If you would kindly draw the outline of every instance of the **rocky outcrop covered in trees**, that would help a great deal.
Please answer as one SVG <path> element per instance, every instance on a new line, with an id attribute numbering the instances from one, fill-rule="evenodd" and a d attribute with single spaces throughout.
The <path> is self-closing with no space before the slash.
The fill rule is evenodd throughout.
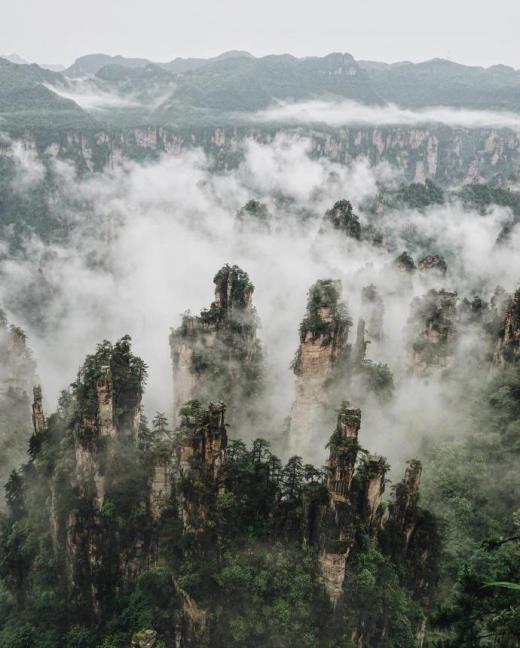
<path id="1" fill-rule="evenodd" d="M 418 270 L 423 271 L 434 272 L 441 276 L 445 275 L 447 271 L 447 265 L 445 260 L 442 256 L 438 255 L 427 255 L 419 260 L 417 264 Z"/>
<path id="2" fill-rule="evenodd" d="M 494 355 L 494 361 L 497 366 L 504 367 L 510 367 L 516 362 L 520 356 L 520 289 L 518 289 L 510 301 L 500 328 L 498 339 Z"/>
<path id="3" fill-rule="evenodd" d="M 295 555 L 312 586 L 307 595 L 316 618 L 311 625 L 319 643 L 335 623 L 350 636 L 382 632 L 363 621 L 363 608 L 351 604 L 348 586 L 356 580 L 356 562 L 373 543 L 406 592 L 421 591 L 427 601 L 425 574 L 433 547 L 434 525 L 425 529 L 418 504 L 418 462 L 412 464 L 387 514 L 383 501 L 388 467 L 384 458 L 365 454 L 358 442 L 362 411 L 344 404 L 339 410 L 335 430 L 329 442 L 330 456 L 327 470 L 317 469 L 294 455 L 284 464 L 271 452 L 267 441 L 256 439 L 249 450 L 242 441 L 228 439 L 225 403 L 190 401 L 179 410 L 179 426 L 171 439 L 155 432 L 164 426 L 155 420 L 151 431 L 141 413 L 141 398 L 146 376 L 145 364 L 131 353 L 129 337 L 113 345 L 105 341 L 85 362 L 70 392 L 62 393 L 57 411 L 46 419 L 41 403 L 41 389 L 34 389 L 34 432 L 30 445 L 30 461 L 20 473 L 14 473 L 7 487 L 9 514 L 3 522 L 3 541 L 21 528 L 41 536 L 41 548 L 20 544 L 10 563 L 0 563 L 1 574 L 24 608 L 41 578 L 54 580 L 76 622 L 95 631 L 124 601 L 131 606 L 136 590 L 143 597 L 143 583 L 160 593 L 161 611 L 156 618 L 144 617 L 141 626 L 127 618 L 128 644 L 139 646 L 163 642 L 183 648 L 227 645 L 236 634 L 236 611 L 251 604 L 239 581 L 248 572 L 275 568 L 258 562 L 266 550 Z M 421 584 L 414 579 L 412 570 L 402 569 L 412 558 L 422 561 Z M 271 645 L 272 635 L 258 636 L 259 645 Z M 334 612 L 327 607 L 326 598 L 334 604 Z"/>
<path id="4" fill-rule="evenodd" d="M 31 393 L 37 382 L 36 373 L 36 365 L 28 345 L 26 336 L 23 330 L 9 323 L 4 312 L 0 310 L 0 483 L 5 483 L 12 469 L 19 467 L 24 460 L 28 441 L 31 433 Z"/>
<path id="5" fill-rule="evenodd" d="M 435 369 L 446 369 L 453 366 L 455 355 L 455 347 L 457 331 L 457 293 L 432 289 L 425 296 L 415 298 L 412 302 L 410 315 L 407 328 L 408 367 L 411 372 L 420 377 L 426 376 Z"/>
<path id="6" fill-rule="evenodd" d="M 295 390 L 295 398 L 291 412 L 289 434 L 290 447 L 297 447 L 305 454 L 311 454 L 320 444 L 318 433 L 322 430 L 331 406 L 331 388 L 337 376 L 345 373 L 352 349 L 348 339 L 350 327 L 352 323 L 341 297 L 341 282 L 329 279 L 317 281 L 309 290 L 306 314 L 300 326 L 300 343 L 292 367 L 296 377 Z"/>
<path id="7" fill-rule="evenodd" d="M 384 302 L 375 285 L 371 284 L 362 289 L 361 298 L 361 315 L 365 322 L 366 326 L 366 332 L 369 340 L 373 343 L 378 343 L 382 341 L 384 337 Z"/>
<path id="8" fill-rule="evenodd" d="M 313 524 L 318 528 L 319 568 L 325 588 L 334 605 L 346 604 L 346 588 L 349 578 L 349 561 L 355 562 L 356 553 L 363 552 L 366 541 L 374 542 L 384 554 L 390 555 L 396 560 L 409 561 L 411 571 L 416 569 L 419 561 L 421 569 L 431 568 L 438 540 L 435 526 L 427 515 L 418 505 L 421 464 L 416 460 L 411 462 L 402 481 L 395 488 L 395 495 L 387 510 L 383 503 L 388 467 L 385 457 L 369 455 L 361 449 L 358 438 L 361 421 L 361 411 L 343 404 L 338 413 L 337 425 L 328 445 L 330 451 L 326 481 L 327 497 L 321 509 L 314 509 L 319 521 Z M 433 583 L 420 580 L 416 584 L 426 596 Z M 424 551 L 421 555 L 417 555 L 416 544 L 420 544 Z M 363 628 L 355 628 L 356 635 L 363 634 Z"/>
<path id="9" fill-rule="evenodd" d="M 170 339 L 171 354 L 173 365 L 175 416 L 177 421 L 181 406 L 191 400 L 197 399 L 203 402 L 226 400 L 230 420 L 236 423 L 244 421 L 251 422 L 256 415 L 254 398 L 259 395 L 263 386 L 262 350 L 256 334 L 258 322 L 256 311 L 252 303 L 254 287 L 247 274 L 237 266 L 225 265 L 215 276 L 215 298 L 210 307 L 202 311 L 199 316 L 184 314 L 181 326 L 172 332 Z"/>

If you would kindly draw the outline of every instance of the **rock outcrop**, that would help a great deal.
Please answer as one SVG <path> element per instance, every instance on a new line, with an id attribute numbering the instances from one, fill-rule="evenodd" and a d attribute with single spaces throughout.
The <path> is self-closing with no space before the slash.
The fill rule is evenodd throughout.
<path id="1" fill-rule="evenodd" d="M 520 288 L 515 293 L 509 304 L 501 328 L 494 355 L 494 364 L 501 367 L 509 367 L 515 364 L 518 360 L 520 356 Z"/>
<path id="2" fill-rule="evenodd" d="M 344 304 L 341 300 L 341 282 L 328 279 L 316 282 L 309 291 L 306 315 L 300 326 L 300 344 L 292 366 L 296 376 L 295 397 L 291 412 L 289 431 L 289 444 L 292 452 L 309 456 L 323 445 L 320 435 L 326 424 L 331 407 L 331 397 L 335 380 L 339 375 L 345 372 L 351 353 L 351 347 L 348 338 L 351 322 Z"/>
<path id="3" fill-rule="evenodd" d="M 368 159 L 372 167 L 384 162 L 396 165 L 402 170 L 407 181 L 423 183 L 429 178 L 441 186 L 479 182 L 495 178 L 504 185 L 512 169 L 518 167 L 520 143 L 518 134 L 512 131 L 492 128 L 469 129 L 440 126 L 414 126 L 409 128 L 382 126 L 347 127 L 333 131 L 328 127 L 318 128 L 315 123 L 309 133 L 312 155 L 345 165 L 356 159 Z M 203 148 L 218 168 L 227 169 L 238 166 L 242 158 L 237 154 L 244 140 L 252 139 L 261 142 L 272 141 L 279 132 L 287 133 L 287 124 L 275 129 L 259 130 L 257 126 L 238 125 L 234 123 L 226 126 L 219 125 L 178 129 L 165 127 L 146 126 L 113 131 L 100 129 L 82 132 L 77 129 L 52 135 L 47 132 L 26 133 L 22 143 L 25 149 L 34 149 L 43 157 L 71 160 L 81 169 L 93 171 L 116 167 L 130 160 L 157 159 L 157 155 L 163 153 L 178 155 L 184 151 Z M 10 147 L 0 145 L 0 157 L 7 158 L 11 155 Z"/>
<path id="4" fill-rule="evenodd" d="M 349 565 L 357 553 L 364 551 L 363 538 L 372 538 L 379 551 L 397 561 L 411 562 L 417 571 L 417 578 L 413 577 L 410 587 L 426 600 L 432 584 L 428 579 L 431 558 L 436 549 L 437 535 L 435 521 L 418 506 L 421 465 L 416 459 L 410 462 L 403 479 L 394 489 L 394 496 L 387 509 L 383 504 L 387 473 L 389 467 L 384 457 L 373 455 L 365 456 L 359 461 L 360 447 L 358 438 L 361 421 L 361 411 L 344 403 L 338 413 L 336 428 L 328 444 L 330 451 L 327 469 L 327 503 L 314 510 L 314 519 L 310 525 L 308 519 L 305 527 L 318 529 L 313 535 L 318 546 L 319 555 L 318 562 L 323 584 L 334 606 L 349 604 L 344 600 L 345 588 L 348 584 Z"/>
<path id="5" fill-rule="evenodd" d="M 31 433 L 31 404 L 30 395 L 37 382 L 36 373 L 36 365 L 28 345 L 26 336 L 23 330 L 16 326 L 10 325 L 4 312 L 0 309 L 0 485 L 4 485 L 13 469 L 17 469 L 26 459 L 27 444 Z"/>
<path id="6" fill-rule="evenodd" d="M 403 251 L 394 261 L 393 265 L 396 270 L 400 272 L 407 273 L 412 273 L 416 271 L 417 267 L 412 257 L 407 251 Z"/>
<path id="7" fill-rule="evenodd" d="M 251 423 L 256 414 L 255 398 L 261 393 L 263 384 L 263 364 L 261 347 L 256 335 L 258 322 L 255 308 L 252 303 L 253 286 L 245 272 L 236 266 L 225 265 L 215 276 L 215 298 L 209 309 L 203 310 L 199 316 L 185 315 L 180 327 L 171 333 L 170 340 L 171 355 L 173 364 L 175 420 L 178 420 L 179 412 L 184 403 L 196 399 L 204 402 L 226 400 L 229 416 L 235 427 L 245 421 Z"/>
<path id="8" fill-rule="evenodd" d="M 341 200 L 336 202 L 332 208 L 327 210 L 323 218 L 322 230 L 329 228 L 342 233 L 348 237 L 357 240 L 361 240 L 362 236 L 362 228 L 358 217 L 353 211 L 352 204 L 347 200 Z"/>
<path id="9" fill-rule="evenodd" d="M 420 271 L 434 272 L 441 276 L 445 276 L 447 272 L 447 266 L 446 262 L 442 256 L 438 255 L 428 255 L 419 260 L 417 267 Z"/>
<path id="10" fill-rule="evenodd" d="M 70 425 L 74 440 L 73 473 L 69 484 L 59 483 L 60 475 L 55 475 L 51 487 L 55 516 L 51 522 L 56 529 L 56 536 L 65 546 L 58 545 L 58 550 L 65 553 L 66 569 L 72 596 L 96 614 L 117 585 L 139 571 L 148 560 L 145 529 L 135 531 L 132 537 L 115 534 L 114 523 L 109 514 L 115 500 L 119 500 L 132 486 L 134 474 L 140 474 L 134 462 L 132 449 L 136 446 L 141 426 L 141 400 L 146 371 L 145 364 L 131 353 L 128 335 L 113 345 L 108 342 L 99 345 L 95 354 L 88 356 L 73 386 L 72 416 Z M 138 499 L 132 505 L 145 509 L 147 494 L 146 481 L 143 477 Z M 88 590 L 89 602 L 83 600 Z"/>
<path id="11" fill-rule="evenodd" d="M 172 463 L 170 454 L 164 453 L 159 453 L 154 457 L 152 474 L 150 484 L 149 504 L 151 517 L 154 521 L 158 521 L 162 513 L 168 505 L 171 499 L 173 487 L 173 474 Z"/>
<path id="12" fill-rule="evenodd" d="M 46 425 L 42 401 L 42 393 L 40 385 L 33 387 L 32 421 L 35 435 L 41 435 L 45 430 Z"/>
<path id="13" fill-rule="evenodd" d="M 453 366 L 455 357 L 455 348 L 457 332 L 457 294 L 443 290 L 439 291 L 432 289 L 425 296 L 412 300 L 411 311 L 407 327 L 407 349 L 408 357 L 407 361 L 408 369 L 418 377 L 424 377 L 437 369 L 446 369 Z"/>
<path id="14" fill-rule="evenodd" d="M 380 343 L 384 338 L 384 302 L 375 285 L 371 284 L 362 289 L 361 298 L 361 314 L 366 326 L 366 333 L 369 341 L 373 343 Z"/>
<path id="15" fill-rule="evenodd" d="M 402 537 L 402 547 L 405 552 L 409 545 L 411 537 L 416 527 L 417 521 L 417 510 L 419 494 L 419 489 L 422 466 L 418 460 L 411 461 L 405 472 L 404 478 L 395 488 L 395 498 L 392 509 L 392 519 L 397 530 Z"/>
<path id="16" fill-rule="evenodd" d="M 181 489 L 180 498 L 181 513 L 184 529 L 197 532 L 203 530 L 207 521 L 208 510 L 214 503 L 214 499 L 222 487 L 220 477 L 225 461 L 227 442 L 227 434 L 225 420 L 226 406 L 222 403 L 210 403 L 208 409 L 204 409 L 198 401 L 191 401 L 183 406 L 180 411 L 179 440 L 177 454 L 177 459 L 180 481 L 185 484 L 190 483 L 190 489 Z"/>

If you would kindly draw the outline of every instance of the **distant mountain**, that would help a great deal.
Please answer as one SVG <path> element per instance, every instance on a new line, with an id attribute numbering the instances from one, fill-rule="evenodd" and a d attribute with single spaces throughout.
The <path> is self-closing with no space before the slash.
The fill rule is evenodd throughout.
<path id="1" fill-rule="evenodd" d="M 68 68 L 64 70 L 64 74 L 68 77 L 75 78 L 79 77 L 96 75 L 103 68 L 110 65 L 117 65 L 126 68 L 140 69 L 150 65 L 156 65 L 173 74 L 185 73 L 199 68 L 214 62 L 230 58 L 255 58 L 250 53 L 243 51 L 230 51 L 213 58 L 177 58 L 169 62 L 165 62 L 155 63 L 147 59 L 137 58 L 127 58 L 119 55 L 115 56 L 103 54 L 95 54 L 83 56 L 79 58 Z"/>
<path id="2" fill-rule="evenodd" d="M 70 99 L 66 99 L 51 90 L 48 86 L 63 85 L 67 82 L 62 75 L 42 68 L 35 64 L 28 65 L 12 63 L 6 59 L 0 58 L 0 122 L 12 125 L 17 129 L 32 128 L 71 128 L 92 126 L 93 122 L 92 118 Z"/>
<path id="3" fill-rule="evenodd" d="M 232 51 L 225 52 L 216 57 L 207 59 L 203 58 L 177 58 L 167 63 L 161 63 L 160 66 L 174 74 L 184 73 L 198 69 L 206 65 L 222 60 L 233 58 L 247 58 L 252 59 L 256 58 L 248 52 L 233 50 Z"/>
<path id="4" fill-rule="evenodd" d="M 382 103 L 381 97 L 372 89 L 366 71 L 360 68 L 350 54 L 334 53 L 322 58 L 317 57 L 301 59 L 288 55 L 276 55 L 257 58 L 245 56 L 222 58 L 177 77 L 176 101 L 200 108 L 223 111 L 255 111 L 265 108 L 276 100 L 300 100 L 328 96 L 346 98 L 365 103 Z"/>
<path id="5" fill-rule="evenodd" d="M 520 71 L 501 65 L 488 68 L 466 66 L 440 59 L 419 63 L 403 62 L 391 64 L 374 61 L 356 61 L 349 53 L 332 53 L 323 57 L 298 58 L 287 54 L 256 57 L 245 51 L 230 51 L 213 58 L 178 58 L 168 63 L 155 63 L 146 59 L 94 54 L 81 57 L 62 74 L 34 64 L 16 63 L 0 58 L 0 118 L 3 128 L 50 124 L 84 129 L 85 124 L 121 128 L 137 126 L 168 126 L 186 128 L 205 125 L 217 126 L 241 122 L 238 113 L 254 113 L 276 103 L 315 100 L 349 100 L 368 105 L 396 104 L 405 108 L 420 108 L 439 105 L 457 108 L 520 111 Z M 92 101 L 99 94 L 102 102 Z M 88 81 L 77 81 L 86 76 Z"/>
<path id="6" fill-rule="evenodd" d="M 4 59 L 16 64 L 30 64 L 30 62 L 22 58 L 17 54 L 15 53 L 11 53 L 13 54 L 5 55 L 0 55 L 0 58 Z"/>
<path id="7" fill-rule="evenodd" d="M 29 65 L 32 63 L 22 58 L 18 54 L 14 53 L 9 55 L 0 55 L 0 57 L 13 63 L 20 65 Z M 39 67 L 53 71 L 58 72 L 65 70 L 65 66 L 60 64 L 54 64 L 38 63 Z"/>
<path id="8" fill-rule="evenodd" d="M 39 63 L 38 65 L 43 68 L 46 69 L 56 72 L 63 72 L 66 68 L 67 67 L 61 64 L 55 64 Z"/>
<path id="9" fill-rule="evenodd" d="M 435 59 L 419 63 L 404 62 L 392 64 L 364 61 L 360 61 L 359 65 L 367 74 L 373 89 L 387 101 L 406 107 L 416 108 L 439 105 L 477 109 L 505 109 L 515 111 L 520 110 L 520 71 L 507 66 L 498 65 L 487 68 L 463 65 L 442 59 Z"/>
<path id="10" fill-rule="evenodd" d="M 79 58 L 68 68 L 64 72 L 65 76 L 73 78 L 96 75 L 99 70 L 108 65 L 120 65 L 129 68 L 139 68 L 151 64 L 150 60 L 138 58 L 127 58 L 120 56 L 112 56 L 104 54 L 91 54 Z"/>

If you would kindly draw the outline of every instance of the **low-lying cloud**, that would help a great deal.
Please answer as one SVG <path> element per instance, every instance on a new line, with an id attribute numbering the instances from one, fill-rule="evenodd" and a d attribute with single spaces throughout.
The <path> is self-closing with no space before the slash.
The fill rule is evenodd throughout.
<path id="1" fill-rule="evenodd" d="M 123 95 L 116 92 L 103 89 L 98 86 L 94 81 L 86 80 L 71 80 L 67 86 L 62 86 L 46 85 L 47 88 L 63 98 L 72 100 L 82 108 L 88 111 L 100 111 L 112 109 L 140 107 L 144 104 L 135 97 Z"/>
<path id="2" fill-rule="evenodd" d="M 251 119 L 261 122 L 277 122 L 291 124 L 301 124 L 320 123 L 337 127 L 350 125 L 365 126 L 382 126 L 401 125 L 408 126 L 428 124 L 443 124 L 449 126 L 465 128 L 505 128 L 520 130 L 520 115 L 511 112 L 459 109 L 439 106 L 414 110 L 402 108 L 394 104 L 388 104 L 384 106 L 369 106 L 350 101 L 331 101 L 315 100 L 295 103 L 281 103 L 255 114 Z"/>
<path id="3" fill-rule="evenodd" d="M 304 313 L 308 288 L 317 278 L 340 278 L 353 318 L 358 318 L 361 288 L 375 282 L 385 299 L 385 344 L 371 352 L 373 360 L 387 362 L 396 375 L 398 387 L 395 403 L 384 411 L 374 406 L 365 411 L 361 444 L 398 462 L 416 452 L 422 433 L 438 435 L 448 417 L 431 415 L 444 410 L 445 388 L 434 380 L 429 386 L 411 384 L 400 372 L 406 322 L 412 296 L 424 294 L 431 285 L 459 291 L 460 297 L 477 293 L 488 299 L 498 282 L 511 291 L 520 277 L 520 259 L 516 250 L 517 240 L 497 250 L 495 240 L 510 214 L 501 208 L 482 216 L 455 203 L 433 207 L 421 213 L 409 208 L 373 218 L 385 234 L 390 249 L 357 242 L 339 234 L 319 235 L 322 215 L 337 199 L 350 198 L 356 209 L 393 175 L 386 165 L 372 168 L 363 159 L 346 166 L 312 156 L 309 140 L 280 134 L 272 143 L 244 142 L 244 160 L 236 171 L 211 172 L 211 161 L 199 150 L 145 164 L 130 163 L 108 172 L 79 179 L 71 166 L 58 162 L 54 170 L 60 176 L 59 193 L 50 198 L 57 218 L 74 226 L 68 242 L 45 244 L 36 237 L 26 241 L 23 257 L 0 257 L 0 299 L 7 308 L 10 319 L 26 328 L 38 362 L 48 409 L 54 408 L 57 393 L 71 381 L 85 356 L 104 338 L 114 340 L 129 332 L 134 340 L 135 351 L 149 364 L 150 376 L 145 403 L 149 415 L 156 410 L 172 411 L 172 373 L 168 343 L 169 327 L 177 327 L 186 308 L 197 314 L 212 301 L 212 277 L 225 262 L 238 264 L 247 271 L 256 287 L 254 298 L 262 324 L 260 334 L 266 351 L 270 389 L 266 408 L 273 408 L 274 418 L 266 424 L 265 437 L 281 427 L 293 399 L 294 377 L 289 367 L 298 343 L 298 325 Z M 429 279 L 420 274 L 405 280 L 391 270 L 392 259 L 414 240 L 414 255 L 442 252 L 451 266 L 446 278 Z M 273 216 L 272 231 L 239 231 L 234 214 L 252 197 L 266 202 Z M 324 430 L 324 442 L 312 459 L 319 463 L 325 459 L 325 441 L 331 430 Z M 13 148 L 22 176 L 27 165 L 22 150 Z"/>

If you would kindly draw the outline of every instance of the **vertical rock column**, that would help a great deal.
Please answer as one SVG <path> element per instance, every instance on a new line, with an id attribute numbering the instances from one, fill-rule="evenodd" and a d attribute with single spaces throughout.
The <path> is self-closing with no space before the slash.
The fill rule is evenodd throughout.
<path id="1" fill-rule="evenodd" d="M 358 436 L 361 420 L 361 410 L 352 409 L 344 405 L 339 412 L 336 429 L 329 442 L 330 451 L 328 488 L 329 494 L 329 507 L 322 521 L 322 531 L 320 542 L 319 566 L 322 580 L 332 602 L 336 604 L 342 594 L 347 561 L 355 540 L 355 507 L 351 499 L 351 488 L 359 446 Z"/>
<path id="2" fill-rule="evenodd" d="M 316 282 L 309 291 L 307 310 L 306 315 L 300 326 L 300 344 L 293 365 L 293 369 L 296 376 L 295 389 L 295 399 L 291 411 L 289 431 L 289 444 L 291 453 L 300 454 L 306 457 L 312 457 L 321 449 L 323 441 L 320 434 L 326 424 L 326 416 L 331 408 L 330 397 L 335 380 L 344 368 L 345 374 L 351 349 L 348 343 L 348 337 L 351 321 L 341 300 L 341 282 L 328 279 Z"/>
<path id="3" fill-rule="evenodd" d="M 457 330 L 457 294 L 443 290 L 439 291 L 432 289 L 424 296 L 413 300 L 411 306 L 411 313 L 408 321 L 407 332 L 408 339 L 407 346 L 408 357 L 407 362 L 410 372 L 419 377 L 426 377 L 436 370 L 448 369 L 454 365 Z"/>
<path id="4" fill-rule="evenodd" d="M 500 332 L 494 355 L 494 362 L 496 366 L 503 367 L 510 367 L 517 361 L 520 356 L 520 289 L 515 293 L 507 310 L 501 331 Z"/>
<path id="5" fill-rule="evenodd" d="M 225 461 L 227 442 L 227 434 L 225 420 L 225 407 L 223 403 L 210 403 L 207 409 L 203 409 L 198 401 L 192 401 L 184 406 L 180 411 L 181 423 L 179 429 L 181 439 L 178 449 L 179 480 L 181 485 L 180 500 L 181 514 L 185 530 L 200 532 L 204 530 L 209 510 L 214 505 L 214 500 L 221 489 L 220 478 Z M 182 483 L 189 483 L 191 488 L 183 490 Z"/>
<path id="6" fill-rule="evenodd" d="M 215 298 L 211 305 L 198 316 L 185 315 L 181 326 L 170 335 L 170 344 L 173 367 L 174 397 L 174 420 L 178 421 L 180 410 L 186 402 L 196 399 L 204 402 L 225 400 L 234 426 L 240 420 L 252 420 L 255 415 L 255 399 L 262 389 L 262 374 L 263 368 L 261 347 L 256 335 L 257 325 L 256 311 L 252 303 L 253 286 L 245 272 L 236 266 L 225 265 L 215 276 Z"/>
<path id="7" fill-rule="evenodd" d="M 35 386 L 33 389 L 32 419 L 33 423 L 34 433 L 37 435 L 43 433 L 45 430 L 46 425 L 45 420 L 43 409 L 42 398 L 42 391 L 40 386 Z"/>

